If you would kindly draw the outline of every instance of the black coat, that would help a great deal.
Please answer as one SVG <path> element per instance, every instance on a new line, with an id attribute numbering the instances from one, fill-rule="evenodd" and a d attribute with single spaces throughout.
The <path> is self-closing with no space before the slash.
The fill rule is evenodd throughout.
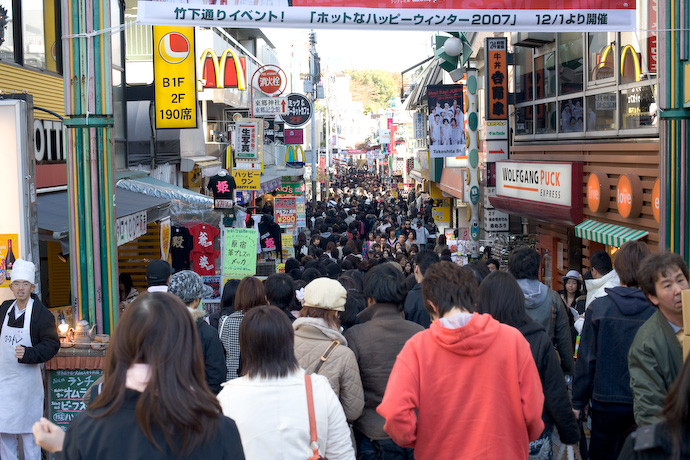
<path id="1" fill-rule="evenodd" d="M 19 363 L 30 364 L 36 364 L 46 362 L 56 355 L 60 348 L 60 344 L 58 336 L 55 318 L 51 312 L 44 306 L 35 294 L 31 294 L 34 302 L 30 323 L 30 335 L 33 346 L 27 347 L 23 358 L 18 360 Z M 14 300 L 7 300 L 0 305 L 0 333 L 2 328 L 2 323 L 8 311 Z"/>
<path id="2" fill-rule="evenodd" d="M 667 460 L 672 457 L 673 445 L 669 427 L 664 421 L 658 424 L 645 426 L 639 428 L 627 438 L 623 446 L 619 455 L 618 460 Z M 690 458 L 690 433 L 687 428 L 681 432 L 680 453 L 680 459 L 686 459 Z"/>
<path id="3" fill-rule="evenodd" d="M 414 287 L 407 293 L 404 304 L 404 309 L 405 319 L 416 323 L 425 328 L 429 328 L 431 321 L 430 316 L 424 305 L 422 294 L 421 283 L 416 283 Z"/>
<path id="4" fill-rule="evenodd" d="M 134 460 L 162 460 L 182 458 L 188 459 L 243 460 L 244 454 L 237 426 L 233 420 L 221 415 L 219 428 L 209 441 L 205 442 L 190 455 L 186 457 L 175 457 L 171 452 L 160 429 L 153 429 L 153 436 L 164 451 L 157 450 L 144 435 L 137 422 L 136 415 L 136 405 L 141 393 L 131 390 L 126 390 L 125 399 L 121 408 L 113 414 L 99 418 L 90 417 L 91 410 L 77 415 L 68 426 L 63 446 L 62 459 L 67 460 L 78 459 L 119 460 L 123 459 Z M 105 407 L 93 411 L 94 415 L 105 411 Z"/>
<path id="5" fill-rule="evenodd" d="M 564 376 L 556 352 L 550 339 L 542 326 L 534 321 L 530 322 L 518 328 L 530 345 L 531 350 L 540 376 L 544 394 L 544 409 L 542 417 L 545 424 L 545 431 L 550 431 L 554 424 L 558 430 L 561 441 L 569 445 L 575 444 L 579 441 L 580 433 L 572 408 L 568 394 Z"/>
<path id="6" fill-rule="evenodd" d="M 204 357 L 206 380 L 211 390 L 217 395 L 221 389 L 221 384 L 225 382 L 226 374 L 225 353 L 221 342 L 218 336 L 218 331 L 204 321 L 203 317 L 196 320 L 202 349 L 202 353 Z"/>

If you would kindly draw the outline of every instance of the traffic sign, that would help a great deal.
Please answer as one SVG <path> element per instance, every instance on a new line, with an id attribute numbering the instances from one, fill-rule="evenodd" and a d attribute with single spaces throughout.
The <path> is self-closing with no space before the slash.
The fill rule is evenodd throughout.
<path id="1" fill-rule="evenodd" d="M 279 115 L 287 113 L 287 106 L 288 102 L 286 97 L 271 97 L 267 98 L 258 98 L 254 100 L 253 115 L 258 117 Z"/>
<path id="2" fill-rule="evenodd" d="M 287 95 L 287 113 L 280 115 L 281 119 L 288 125 L 298 127 L 304 125 L 312 118 L 313 108 L 311 101 L 304 95 L 296 93 L 291 93 Z"/>

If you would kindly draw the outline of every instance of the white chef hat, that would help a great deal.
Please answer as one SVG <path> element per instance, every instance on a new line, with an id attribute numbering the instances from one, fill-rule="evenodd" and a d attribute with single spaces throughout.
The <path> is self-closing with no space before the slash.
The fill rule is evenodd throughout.
<path id="1" fill-rule="evenodd" d="M 27 281 L 31 283 L 31 284 L 35 284 L 35 271 L 36 273 L 35 265 L 31 262 L 21 259 L 16 259 L 13 265 L 11 273 L 11 281 Z"/>

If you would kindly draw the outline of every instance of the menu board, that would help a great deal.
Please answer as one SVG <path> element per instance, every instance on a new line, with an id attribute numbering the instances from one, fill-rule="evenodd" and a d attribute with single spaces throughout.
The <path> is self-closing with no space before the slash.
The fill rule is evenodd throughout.
<path id="1" fill-rule="evenodd" d="M 75 416 L 86 409 L 83 399 L 86 392 L 97 379 L 104 374 L 102 370 L 51 370 L 49 373 L 48 390 L 49 396 L 49 420 L 61 427 L 64 431 Z"/>

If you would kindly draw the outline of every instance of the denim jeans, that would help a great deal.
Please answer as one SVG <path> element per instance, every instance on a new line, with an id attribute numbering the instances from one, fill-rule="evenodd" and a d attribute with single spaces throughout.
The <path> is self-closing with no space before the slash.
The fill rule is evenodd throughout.
<path id="1" fill-rule="evenodd" d="M 414 460 L 413 450 L 408 448 L 403 448 L 396 445 L 391 439 L 381 440 L 371 440 L 361 433 L 355 430 L 355 436 L 358 444 L 357 455 L 357 460 Z"/>
<path id="2" fill-rule="evenodd" d="M 591 413 L 592 425 L 589 449 L 589 456 L 590 460 L 616 460 L 626 438 L 636 427 L 632 410 L 626 413 L 624 412 L 604 411 L 592 408 Z"/>

